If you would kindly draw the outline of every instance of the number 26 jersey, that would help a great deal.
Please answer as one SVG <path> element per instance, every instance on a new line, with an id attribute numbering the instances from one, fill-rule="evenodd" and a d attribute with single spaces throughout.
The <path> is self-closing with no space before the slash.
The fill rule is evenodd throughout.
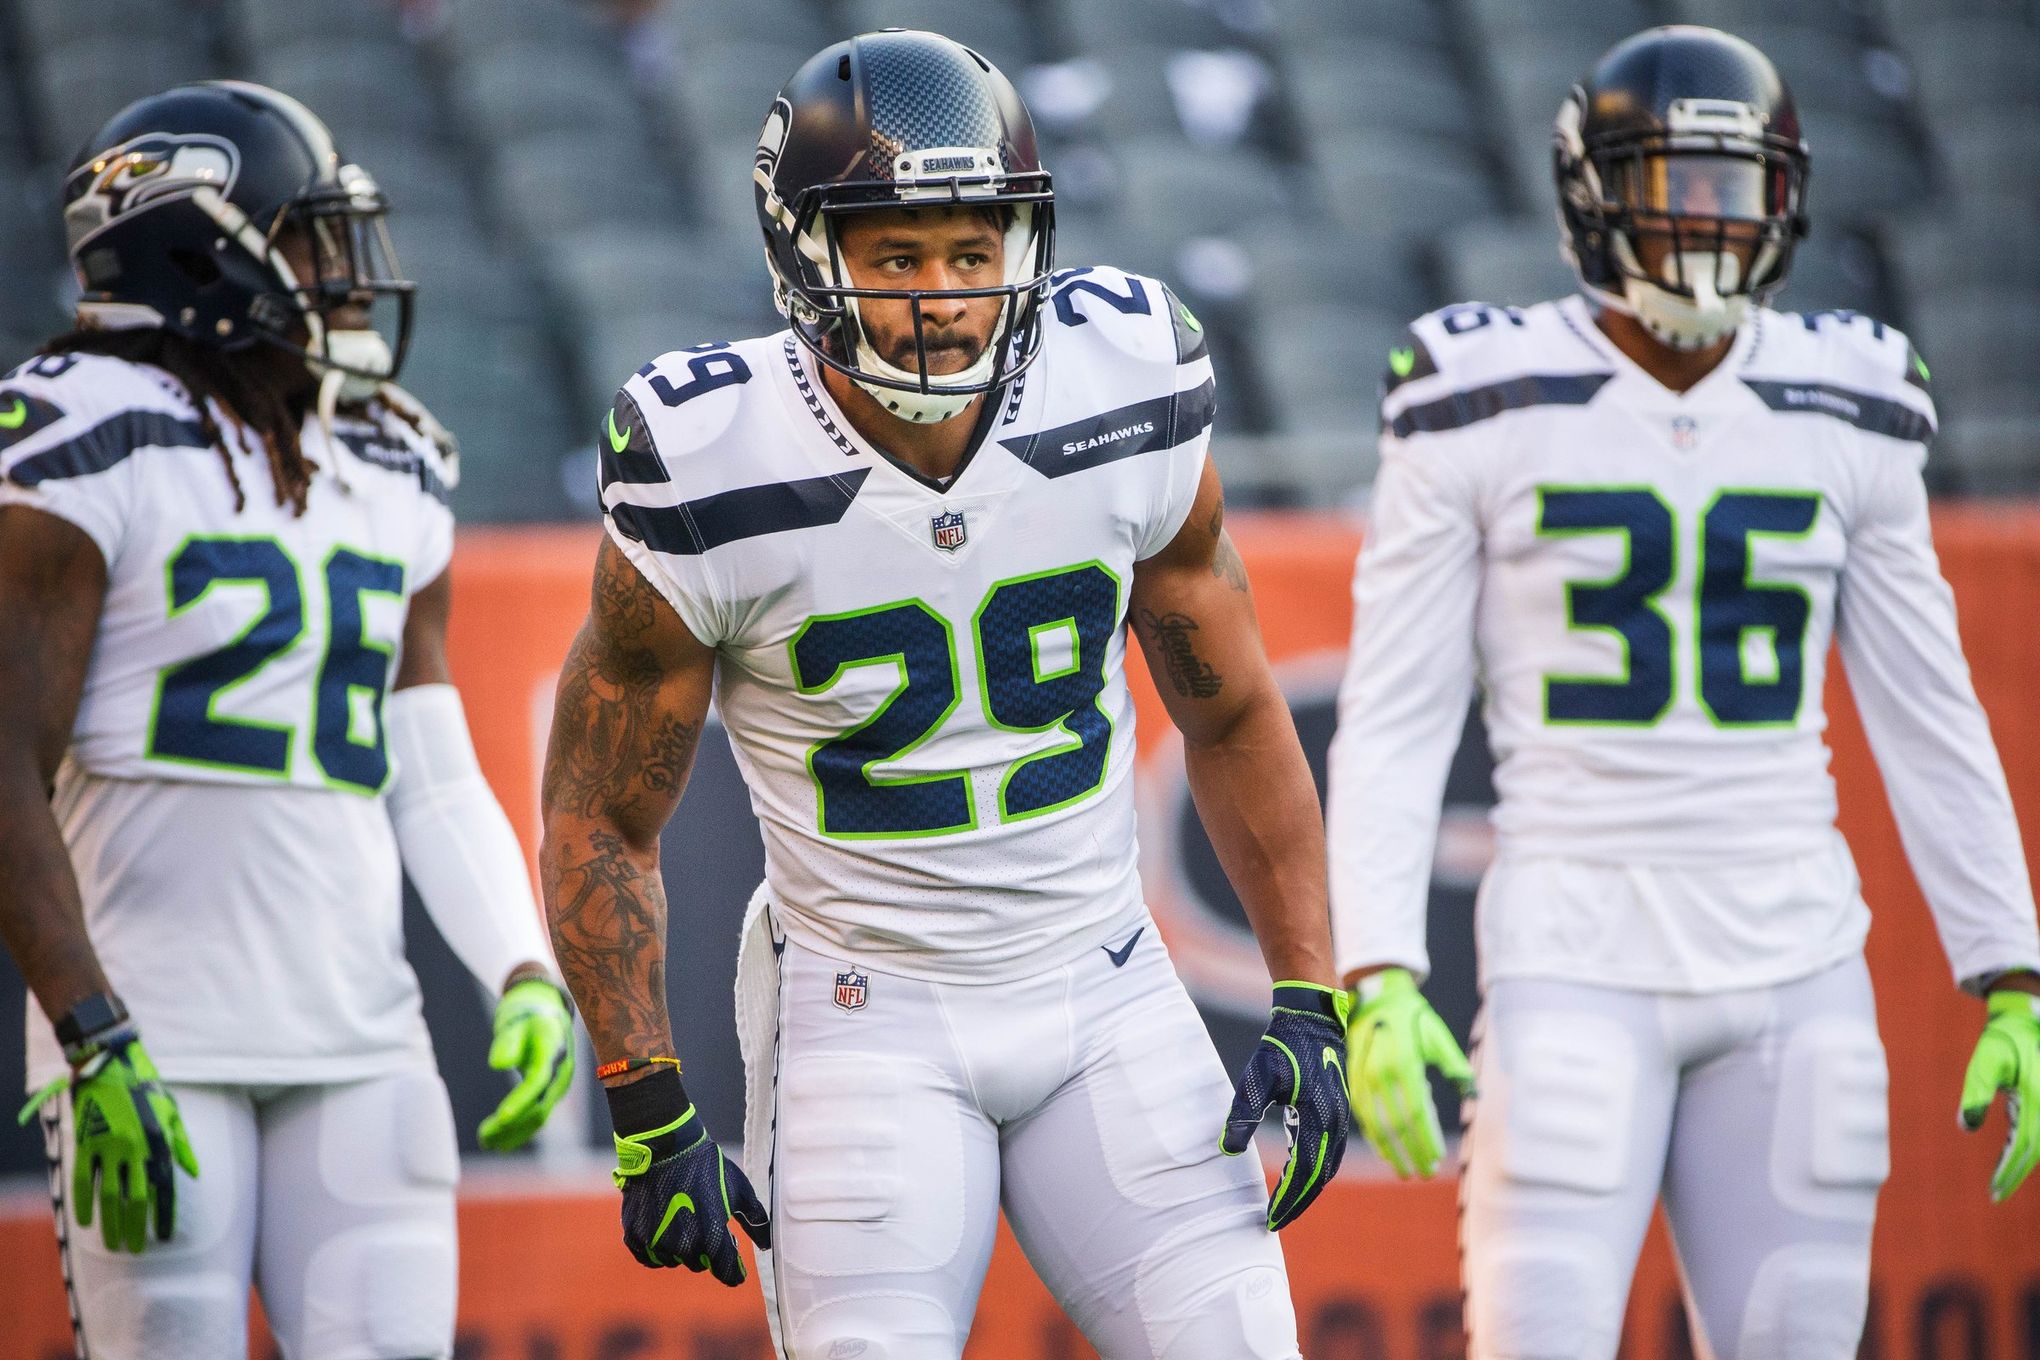
<path id="1" fill-rule="evenodd" d="M 224 417 L 215 421 L 233 450 L 233 481 L 186 391 L 160 369 L 97 354 L 39 357 L 0 380 L 0 505 L 20 505 L 67 520 L 91 537 L 106 563 L 106 586 L 91 658 L 53 804 L 73 862 L 93 944 L 168 1080 L 321 1081 L 371 1075 L 426 1050 L 415 981 L 403 956 L 398 858 L 381 794 L 393 771 L 380 720 L 411 594 L 443 572 L 451 555 L 450 468 L 434 441 L 388 410 L 336 420 L 334 439 L 308 417 L 301 436 L 315 472 L 304 513 L 278 503 L 266 455 Z M 31 1078 L 62 1070 L 47 1023 L 30 1016 Z"/>
<path id="2" fill-rule="evenodd" d="M 1156 281 L 1092 268 L 1057 276 L 1036 363 L 996 401 L 980 445 L 946 489 L 903 468 L 861 440 L 827 394 L 815 362 L 789 333 L 665 354 L 628 380 L 600 436 L 605 524 L 612 539 L 718 658 L 716 701 L 763 829 L 769 884 L 786 926 L 816 947 L 896 973 L 949 981 L 992 981 L 1060 965 L 1141 914 L 1131 767 L 1133 713 L 1123 674 L 1127 601 L 1136 563 L 1166 546 L 1186 519 L 1200 478 L 1214 406 L 1212 370 L 1196 320 Z"/>

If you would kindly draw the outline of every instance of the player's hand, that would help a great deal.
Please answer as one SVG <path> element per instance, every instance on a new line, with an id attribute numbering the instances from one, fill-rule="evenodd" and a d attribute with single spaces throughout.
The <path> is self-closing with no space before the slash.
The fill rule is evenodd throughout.
<path id="1" fill-rule="evenodd" d="M 18 1122 L 25 1124 L 38 1108 L 68 1082 L 76 1141 L 71 1195 L 80 1227 L 91 1226 L 96 1205 L 106 1249 L 142 1252 L 151 1223 L 158 1241 L 169 1241 L 175 1229 L 175 1187 L 173 1163 L 195 1179 L 200 1170 L 174 1101 L 130 1026 L 96 1041 L 96 1050 L 66 1078 L 49 1084 L 21 1112 Z"/>
<path id="2" fill-rule="evenodd" d="M 533 976 L 514 983 L 505 992 L 496 1009 L 489 1065 L 496 1070 L 515 1070 L 521 1075 L 517 1084 L 479 1127 L 478 1138 L 484 1148 L 505 1152 L 522 1146 L 538 1131 L 571 1084 L 574 1071 L 572 1020 L 563 990 L 549 979 Z"/>
<path id="3" fill-rule="evenodd" d="M 678 1121 L 642 1134 L 615 1137 L 619 1163 L 613 1177 L 623 1193 L 622 1218 L 626 1245 L 642 1266 L 657 1267 L 683 1266 L 695 1272 L 706 1270 L 726 1286 L 740 1285 L 748 1272 L 728 1223 L 733 1216 L 758 1248 L 770 1249 L 767 1214 L 740 1168 L 726 1159 L 690 1103 Z"/>
<path id="4" fill-rule="evenodd" d="M 1425 1071 L 1433 1065 L 1467 1097 L 1474 1095 L 1473 1071 L 1450 1031 L 1423 996 L 1408 970 L 1390 967 L 1364 978 L 1346 1035 L 1347 1067 L 1352 1105 L 1370 1145 L 1402 1178 L 1434 1175 L 1443 1158 L 1443 1135 Z"/>
<path id="5" fill-rule="evenodd" d="M 1999 1089 L 2007 1092 L 2008 1137 L 1990 1184 L 1992 1202 L 2002 1202 L 2015 1192 L 2040 1158 L 2040 996 L 2018 990 L 1997 989 L 1987 997 L 1988 1019 L 1966 1069 L 1961 1096 L 1960 1122 L 1967 1131 L 1979 1129 Z"/>
<path id="6" fill-rule="evenodd" d="M 1221 1135 L 1220 1148 L 1228 1156 L 1245 1153 L 1270 1105 L 1286 1106 L 1285 1123 L 1291 1142 L 1290 1155 L 1269 1203 L 1267 1226 L 1277 1232 L 1301 1215 L 1331 1178 L 1341 1163 L 1350 1125 L 1340 1047 L 1343 1021 L 1350 999 L 1345 992 L 1306 982 L 1279 982 L 1274 989 L 1273 1013 L 1266 1031 L 1235 1083 L 1235 1095 Z"/>

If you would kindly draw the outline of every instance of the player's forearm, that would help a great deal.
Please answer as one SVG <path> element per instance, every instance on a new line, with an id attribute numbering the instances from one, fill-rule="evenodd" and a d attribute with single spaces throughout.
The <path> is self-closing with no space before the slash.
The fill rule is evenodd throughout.
<path id="1" fill-rule="evenodd" d="M 581 1012 L 600 1064 L 631 1058 L 674 1056 L 665 988 L 666 903 L 656 855 L 634 852 L 615 828 L 593 819 L 550 817 L 541 850 L 541 875 L 554 953 L 564 979 Z"/>
<path id="2" fill-rule="evenodd" d="M 1332 984 L 1332 978 L 1324 835 L 1316 789 L 1286 705 L 1271 684 L 1269 691 L 1241 714 L 1219 741 L 1186 743 L 1186 765 L 1193 798 L 1221 864 L 1243 904 L 1273 978 Z"/>
<path id="3" fill-rule="evenodd" d="M 0 754 L 0 936 L 34 995 L 50 1018 L 62 1017 L 84 998 L 111 990 L 85 928 L 82 905 L 70 859 L 41 784 L 34 759 L 26 750 L 16 749 Z"/>
<path id="4" fill-rule="evenodd" d="M 396 690 L 385 703 L 385 730 L 399 770 L 385 797 L 404 866 L 433 922 L 459 959 L 486 988 L 499 992 L 514 978 L 545 973 L 546 946 L 522 848 L 480 768 L 457 691 L 447 683 L 425 683 Z"/>

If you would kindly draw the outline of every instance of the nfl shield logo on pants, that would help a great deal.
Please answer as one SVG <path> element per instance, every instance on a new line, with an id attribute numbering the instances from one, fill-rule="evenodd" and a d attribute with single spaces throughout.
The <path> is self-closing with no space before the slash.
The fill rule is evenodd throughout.
<path id="1" fill-rule="evenodd" d="M 954 552 L 961 548 L 966 540 L 966 528 L 964 515 L 959 511 L 935 515 L 931 522 L 934 545 L 946 551 Z"/>
<path id="2" fill-rule="evenodd" d="M 836 973 L 835 981 L 834 1002 L 837 1007 L 846 1011 L 861 1009 L 866 1005 L 869 979 L 867 975 L 854 971 Z"/>

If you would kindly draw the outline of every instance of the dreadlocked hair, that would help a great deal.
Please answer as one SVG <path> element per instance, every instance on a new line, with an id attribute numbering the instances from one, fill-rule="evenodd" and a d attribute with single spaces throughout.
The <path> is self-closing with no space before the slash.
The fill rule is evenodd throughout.
<path id="1" fill-rule="evenodd" d="M 47 341 L 39 354 L 91 353 L 151 365 L 166 372 L 184 387 L 197 411 L 200 428 L 209 444 L 218 451 L 234 493 L 236 513 L 245 508 L 246 498 L 235 466 L 233 450 L 213 416 L 216 407 L 236 429 L 243 445 L 258 445 L 265 452 L 278 506 L 289 505 L 298 516 L 306 511 L 311 477 L 318 466 L 305 456 L 299 439 L 305 409 L 276 391 L 251 380 L 244 365 L 222 350 L 200 345 L 162 328 L 117 330 L 77 329 Z"/>

